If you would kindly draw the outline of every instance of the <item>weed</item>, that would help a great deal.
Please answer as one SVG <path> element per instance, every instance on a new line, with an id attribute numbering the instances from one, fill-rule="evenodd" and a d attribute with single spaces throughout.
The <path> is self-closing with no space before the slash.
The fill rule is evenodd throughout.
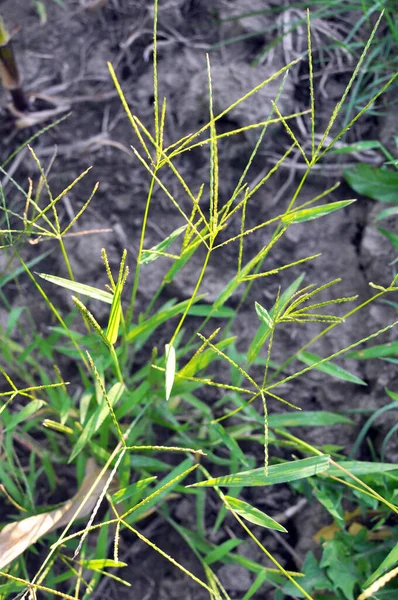
<path id="1" fill-rule="evenodd" d="M 302 274 L 289 286 L 282 285 L 272 307 L 256 303 L 252 314 L 259 327 L 244 355 L 228 332 L 239 312 L 228 307 L 228 299 L 240 288 L 244 302 L 255 281 L 316 260 L 317 254 L 269 270 L 266 262 L 287 229 L 349 207 L 353 200 L 326 203 L 324 199 L 335 187 L 302 204 L 299 196 L 311 170 L 395 79 L 393 75 L 332 140 L 329 136 L 371 46 L 380 17 L 324 133 L 317 138 L 315 128 L 314 84 L 310 85 L 311 152 L 305 152 L 288 123 L 297 115 L 282 115 L 276 101 L 266 123 L 257 124 L 262 134 L 233 193 L 221 203 L 218 120 L 266 84 L 294 68 L 295 59 L 218 115 L 213 113 L 211 68 L 208 60 L 209 120 L 199 131 L 164 147 L 167 102 L 159 100 L 157 73 L 157 6 L 155 2 L 154 61 L 154 134 L 132 113 L 111 64 L 110 72 L 138 143 L 133 152 L 149 174 L 148 192 L 135 268 L 128 274 L 129 255 L 123 251 L 116 273 L 103 250 L 104 269 L 109 280 L 105 290 L 76 281 L 65 244 L 76 223 L 93 199 L 97 186 L 72 221 L 62 224 L 58 203 L 87 173 L 82 173 L 58 196 L 52 192 L 48 173 L 30 148 L 41 180 L 34 190 L 32 182 L 25 191 L 10 177 L 25 201 L 22 215 L 13 210 L 3 194 L 4 227 L 1 231 L 3 251 L 21 264 L 5 279 L 26 277 L 42 297 L 53 320 L 49 329 L 39 336 L 32 321 L 28 334 L 22 321 L 22 311 L 10 310 L 7 326 L 0 339 L 3 381 L 1 478 L 11 521 L 0 533 L 1 596 L 34 597 L 38 591 L 68 599 L 88 598 L 104 575 L 124 585 L 121 534 L 140 539 L 214 598 L 230 598 L 215 572 L 214 563 L 242 565 L 256 578 L 243 600 L 250 600 L 265 582 L 273 586 L 280 598 L 284 591 L 297 597 L 317 598 L 317 589 L 328 590 L 348 552 L 368 553 L 367 526 L 351 539 L 338 532 L 319 563 L 307 557 L 303 575 L 285 568 L 260 540 L 260 528 L 285 533 L 284 525 L 249 502 L 244 488 L 289 483 L 305 494 L 309 486 L 335 519 L 341 519 L 341 509 L 331 507 L 334 496 L 351 498 L 361 507 L 379 507 L 382 521 L 398 511 L 390 484 L 396 476 L 396 464 L 347 460 L 341 450 L 328 446 L 316 447 L 289 432 L 291 427 L 302 424 L 324 427 L 351 422 L 347 417 L 329 412 L 305 412 L 282 395 L 283 385 L 316 370 L 360 386 L 366 383 L 338 365 L 338 359 L 392 329 L 394 322 L 324 357 L 308 352 L 310 346 L 360 310 L 397 290 L 397 276 L 388 287 L 377 286 L 374 295 L 335 316 L 334 309 L 356 301 L 356 296 L 323 299 L 322 293 L 340 280 L 304 285 Z M 246 209 L 260 187 L 273 175 L 295 147 L 301 152 L 305 170 L 297 189 L 280 214 L 247 230 L 245 223 Z M 263 136 L 274 122 L 282 123 L 293 142 L 283 158 L 252 190 L 245 181 Z M 238 271 L 211 305 L 205 302 L 202 287 L 212 255 L 222 246 L 237 244 Z M 155 186 L 159 186 L 181 218 L 181 226 L 148 250 L 144 244 Z M 151 540 L 147 525 L 155 515 L 175 530 L 203 568 L 199 576 Z M 177 168 L 175 158 L 201 144 L 209 147 L 209 185 L 194 193 Z M 161 292 L 201 249 L 204 258 L 192 294 L 182 302 L 169 301 L 158 307 Z M 35 247 L 47 241 L 55 243 L 68 271 L 68 279 L 35 271 L 23 252 L 26 241 Z M 319 333 L 279 365 L 274 360 L 275 331 L 284 326 L 305 328 L 308 323 L 319 324 Z M 396 562 L 388 556 L 377 555 L 366 568 L 353 562 L 355 579 L 340 581 L 333 588 L 339 595 L 372 585 Z M 138 315 L 137 297 L 148 263 L 163 258 L 172 261 L 150 305 Z M 72 473 L 78 491 L 63 505 L 43 506 L 39 488 L 55 492 L 64 473 Z M 235 552 L 242 540 L 226 524 L 227 517 L 267 557 L 267 566 Z M 196 506 L 195 526 L 180 525 L 170 508 L 173 499 L 185 496 Z M 68 288 L 74 295 L 75 310 L 65 316 L 56 308 L 52 285 Z M 244 245 L 248 235 L 270 232 L 261 250 L 245 263 Z M 223 540 L 216 545 L 209 534 L 207 494 L 213 490 L 218 505 L 211 529 Z M 184 190 L 187 203 L 178 201 L 162 177 L 165 171 L 171 172 Z M 104 327 L 87 303 L 92 299 L 109 305 L 109 316 Z M 164 351 L 156 347 L 161 326 L 174 324 Z M 227 382 L 212 375 L 214 361 L 222 361 L 231 374 Z M 64 357 L 78 367 L 71 383 L 63 379 Z M 248 441 L 263 454 L 261 463 L 241 449 Z M 272 398 L 287 407 L 282 414 L 270 414 L 267 401 Z M 238 219 L 240 233 L 221 238 L 231 220 Z M 193 337 L 187 336 L 191 316 L 204 319 Z M 198 392 L 205 390 L 209 399 L 213 388 L 222 393 L 221 400 L 205 402 Z M 41 538 L 40 556 L 25 550 Z M 213 324 L 213 318 L 226 320 L 224 331 Z M 131 278 L 131 300 L 123 301 Z M 138 363 L 137 352 L 146 353 L 146 361 Z M 323 578 L 308 581 L 314 571 Z M 236 136 L 247 128 L 227 133 Z M 309 15 L 306 26 L 310 43 Z"/>

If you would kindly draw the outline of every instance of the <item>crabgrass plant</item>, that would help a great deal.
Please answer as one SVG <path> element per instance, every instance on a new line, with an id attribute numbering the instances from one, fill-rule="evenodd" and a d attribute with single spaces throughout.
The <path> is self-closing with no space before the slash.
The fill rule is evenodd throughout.
<path id="1" fill-rule="evenodd" d="M 347 129 L 328 137 L 369 48 L 379 21 L 364 49 L 355 72 L 333 114 L 319 144 L 315 143 L 315 111 L 312 79 L 309 115 L 312 126 L 312 154 L 304 153 L 289 124 L 297 115 L 281 115 L 277 97 L 267 120 L 226 134 L 238 135 L 250 127 L 259 128 L 259 139 L 231 197 L 221 204 L 218 147 L 223 134 L 217 133 L 217 121 L 271 80 L 284 78 L 297 61 L 287 65 L 216 116 L 213 112 L 211 70 L 208 62 L 209 122 L 197 132 L 164 147 L 166 101 L 159 103 L 157 76 L 157 7 L 155 2 L 154 37 L 154 134 L 131 112 L 111 64 L 109 69 L 137 141 L 134 154 L 150 175 L 137 259 L 131 276 L 128 268 L 131 258 L 124 251 L 116 274 L 103 249 L 104 266 L 109 282 L 105 290 L 76 281 L 64 242 L 95 195 L 95 189 L 71 222 L 62 225 L 58 209 L 61 198 L 85 176 L 85 172 L 56 197 L 52 192 L 47 173 L 30 145 L 41 178 L 35 190 L 31 182 L 26 191 L 11 178 L 24 200 L 22 215 L 10 208 L 2 191 L 3 214 L 2 247 L 9 259 L 9 269 L 0 282 L 1 288 L 23 276 L 29 278 L 56 322 L 39 336 L 27 308 L 8 307 L 8 321 L 1 334 L 2 418 L 0 476 L 9 523 L 0 531 L 0 596 L 35 597 L 42 594 L 73 600 L 89 597 L 103 577 L 111 577 L 122 585 L 131 585 L 122 575 L 125 562 L 119 542 L 121 534 L 141 540 L 215 599 L 231 597 L 216 574 L 219 564 L 240 565 L 250 571 L 253 581 L 243 598 L 250 600 L 264 584 L 274 586 L 276 597 L 286 595 L 317 599 L 319 589 L 329 589 L 323 581 L 314 586 L 308 561 L 304 573 L 286 569 L 268 549 L 261 535 L 265 528 L 286 536 L 284 525 L 249 502 L 244 489 L 287 483 L 305 495 L 304 483 L 316 492 L 315 496 L 335 516 L 342 516 L 332 502 L 338 493 L 379 510 L 381 519 L 398 512 L 395 495 L 386 493 L 397 466 L 389 463 L 348 460 L 339 448 L 314 446 L 288 431 L 294 425 L 330 426 L 351 421 L 338 413 L 301 411 L 281 395 L 280 388 L 317 368 L 333 381 L 333 376 L 359 385 L 364 383 L 334 362 L 388 331 L 394 322 L 323 358 L 307 351 L 311 345 L 362 309 L 397 290 L 397 276 L 388 287 L 373 286 L 369 299 L 355 304 L 355 297 L 320 300 L 317 295 L 337 281 L 303 285 L 302 273 L 287 287 L 283 282 L 272 306 L 253 305 L 253 320 L 258 319 L 258 330 L 243 355 L 228 332 L 239 312 L 228 307 L 228 300 L 239 287 L 243 303 L 255 281 L 267 276 L 281 276 L 286 269 L 300 269 L 317 256 L 309 256 L 267 271 L 267 262 L 276 244 L 291 226 L 329 215 L 354 201 L 325 202 L 334 187 L 308 202 L 300 203 L 300 193 L 311 170 Z M 260 189 L 295 147 L 299 148 L 307 168 L 294 193 L 278 215 L 248 230 L 245 225 L 246 210 Z M 270 125 L 280 122 L 293 140 L 284 157 L 251 189 L 245 180 L 259 146 Z M 204 303 L 201 287 L 214 251 L 226 244 L 237 244 L 237 272 L 211 305 Z M 155 185 L 160 187 L 181 217 L 181 226 L 156 246 L 146 249 L 144 243 Z M 201 575 L 191 571 L 152 541 L 144 526 L 155 517 L 171 526 L 202 567 Z M 279 365 L 273 359 L 275 332 L 281 324 L 302 325 L 320 323 L 320 332 Z M 195 194 L 177 168 L 175 159 L 198 145 L 209 147 L 209 184 Z M 388 546 L 371 573 L 360 574 L 350 591 L 368 599 L 376 587 L 386 589 L 396 572 L 397 550 Z M 169 301 L 158 307 L 161 292 L 201 249 L 205 254 L 192 295 L 182 302 Z M 35 272 L 40 257 L 27 262 L 23 244 L 48 240 L 58 245 L 70 277 Z M 137 314 L 137 295 L 147 264 L 165 257 L 172 260 L 151 303 L 142 314 Z M 38 488 L 55 492 L 62 470 L 75 478 L 77 493 L 59 506 L 38 506 Z M 177 522 L 170 507 L 171 500 L 186 496 L 195 508 L 195 526 Z M 268 241 L 255 257 L 244 263 L 243 250 L 246 238 L 258 231 L 268 230 Z M 52 284 L 71 290 L 76 310 L 63 315 L 52 298 Z M 163 182 L 162 174 L 167 170 L 175 176 L 191 205 L 188 212 Z M 84 301 L 88 296 L 109 305 L 108 324 L 104 329 Z M 244 537 L 256 545 L 267 560 L 261 564 L 237 552 Z M 62 377 L 62 357 L 76 364 L 79 384 L 73 387 Z M 231 377 L 226 383 L 210 375 L 213 361 L 223 361 Z M 165 323 L 174 329 L 163 351 L 152 347 Z M 240 220 L 240 233 L 220 242 L 220 235 L 232 219 Z M 205 403 L 198 392 L 215 389 L 223 395 L 217 403 Z M 241 449 L 248 441 L 264 456 L 259 464 Z M 268 399 L 280 400 L 287 412 L 268 414 Z M 193 337 L 186 334 L 192 315 L 203 320 Z M 132 296 L 125 306 L 123 291 L 128 278 L 132 279 Z M 215 514 L 209 515 L 206 502 L 210 493 L 215 494 Z M 334 306 L 351 303 L 342 318 L 333 314 Z M 148 353 L 145 366 L 136 364 L 137 350 Z M 369 100 L 368 107 L 394 81 L 393 77 Z M 205 335 L 214 318 L 226 324 Z M 366 110 L 366 106 L 347 124 L 348 129 Z M 336 587 L 336 597 L 344 599 L 345 588 Z M 225 522 L 235 521 L 235 537 Z M 30 331 L 20 321 L 25 311 Z M 206 210 L 201 199 L 207 196 L 210 201 Z M 86 329 L 79 325 L 82 316 Z"/>

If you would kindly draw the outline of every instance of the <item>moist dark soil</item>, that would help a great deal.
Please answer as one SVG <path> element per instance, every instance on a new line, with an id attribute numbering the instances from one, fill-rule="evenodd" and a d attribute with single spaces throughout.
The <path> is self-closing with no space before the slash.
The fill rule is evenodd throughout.
<path id="1" fill-rule="evenodd" d="M 152 4 L 149 0 L 112 0 L 102 3 L 65 0 L 63 9 L 51 0 L 44 1 L 48 22 L 41 24 L 33 3 L 26 0 L 0 0 L 0 10 L 10 30 L 16 32 L 13 41 L 25 88 L 32 98 L 61 107 L 58 117 L 68 114 L 66 119 L 33 141 L 32 146 L 45 168 L 54 160 L 48 177 L 55 195 L 89 167 L 94 167 L 64 199 L 61 217 L 66 221 L 81 208 L 98 180 L 101 186 L 76 229 L 109 231 L 74 238 L 66 243 L 76 280 L 98 286 L 106 282 L 100 249 L 106 247 L 112 265 L 117 266 L 122 249 L 127 248 L 131 263 L 136 255 L 149 178 L 130 148 L 137 142 L 108 73 L 107 61 L 113 65 L 131 109 L 153 131 Z M 206 51 L 211 59 L 215 114 L 220 112 L 235 100 L 305 51 L 306 36 L 301 28 L 260 60 L 256 60 L 276 35 L 277 15 L 259 14 L 235 21 L 232 17 L 268 7 L 262 0 L 165 0 L 160 2 L 158 43 L 159 97 L 167 97 L 166 144 L 183 137 L 208 121 Z M 390 245 L 373 224 L 378 210 L 371 200 L 359 197 L 358 202 L 326 218 L 290 227 L 270 257 L 269 269 L 319 252 L 322 256 L 304 266 L 286 270 L 284 274 L 259 280 L 234 327 L 240 349 L 245 350 L 257 327 L 253 301 L 272 306 L 280 284 L 284 290 L 301 272 L 306 272 L 306 282 L 322 284 L 341 276 L 341 283 L 324 297 L 358 295 L 362 301 L 372 295 L 369 282 L 386 285 L 392 280 Z M 125 536 L 121 540 L 120 558 L 130 564 L 123 575 L 133 586 L 122 590 L 115 581 L 105 581 L 93 597 L 139 600 L 206 599 L 208 594 L 143 543 Z M 387 363 L 350 363 L 346 366 L 368 383 L 367 388 L 336 381 L 325 385 L 325 376 L 317 371 L 283 392 L 304 410 L 374 409 L 385 404 L 384 386 L 394 387 L 396 375 Z M 321 55 L 319 48 L 327 42 L 318 23 L 314 38 L 317 129 L 325 126 L 353 71 L 352 56 Z M 313 534 L 329 521 L 326 511 L 311 504 L 303 507 L 289 522 L 290 538 L 286 549 L 270 534 L 259 533 L 260 540 L 287 567 L 297 569 L 306 549 L 314 549 Z M 294 155 L 259 191 L 247 211 L 246 228 L 250 228 L 285 209 L 301 176 L 299 156 Z M 394 309 L 384 304 L 376 304 L 338 327 L 338 334 L 324 337 L 312 350 L 325 356 L 363 337 L 394 320 Z M 256 142 L 258 129 L 244 135 L 227 137 L 220 145 L 221 203 L 234 188 Z M 279 77 L 219 122 L 219 132 L 266 120 L 282 81 Z M 160 188 L 155 191 L 145 247 L 152 247 L 184 222 Z M 273 125 L 267 132 L 247 179 L 257 182 L 281 156 L 292 141 L 282 127 Z M 289 74 L 277 105 L 284 114 L 308 109 L 308 63 L 304 58 Z M 3 90 L 0 100 L 1 163 L 21 144 L 49 121 L 18 129 L 8 106 L 9 99 Z M 210 303 L 236 272 L 237 247 L 230 245 L 214 254 L 203 288 Z M 162 520 L 147 523 L 148 537 L 202 578 L 199 567 L 176 533 Z M 325 161 L 307 181 L 299 197 L 302 203 L 316 196 L 342 178 L 342 160 L 336 156 Z M 177 165 L 193 192 L 208 180 L 208 147 L 184 154 Z M 382 117 L 364 117 L 348 133 L 347 141 L 390 138 L 392 117 L 386 112 Z M 275 341 L 275 360 L 280 360 L 320 330 L 318 325 L 283 329 Z M 350 446 L 359 428 L 342 426 L 320 431 L 300 430 L 304 438 L 315 443 Z M 270 513 L 280 512 L 298 501 L 286 487 L 278 486 L 263 499 L 261 490 L 251 492 L 251 500 Z M 233 598 L 243 596 L 252 583 L 251 575 L 239 567 L 222 566 L 217 574 Z M 184 269 L 164 296 L 185 300 L 195 285 L 202 258 L 198 253 L 189 269 Z M 37 184 L 39 172 L 27 148 L 7 165 L 8 172 L 25 188 L 29 177 Z M 145 267 L 138 300 L 140 310 L 146 307 L 165 272 L 161 259 Z M 48 314 L 34 290 L 25 288 L 39 330 L 47 326 Z M 41 265 L 41 270 L 67 277 L 62 257 L 53 250 Z M 261 230 L 248 237 L 244 252 L 246 261 L 264 245 L 265 233 Z M 192 518 L 192 508 L 186 499 L 174 502 L 171 509 L 182 524 Z M 164 180 L 184 207 L 190 206 L 183 189 L 167 175 Z M 344 183 L 329 196 L 330 201 L 353 198 L 352 191 Z M 47 242 L 24 249 L 24 258 L 31 259 L 52 246 Z M 69 295 L 56 290 L 55 303 L 66 309 L 70 304 Z M 248 542 L 240 552 L 257 561 L 259 550 Z M 336 32 L 337 26 L 349 28 L 357 17 L 352 13 L 350 22 L 331 21 L 326 24 Z M 5 175 L 2 183 L 11 199 L 17 193 Z M 303 138 L 308 122 L 302 119 L 294 131 Z M 10 303 L 22 303 L 16 289 L 10 292 Z M 227 235 L 239 234 L 239 222 L 231 225 Z M 384 429 L 381 421 L 375 441 L 382 439 Z M 236 308 L 241 298 L 233 296 L 229 305 Z M 265 587 L 257 598 L 270 597 Z M 23 209 L 16 198 L 13 210 Z M 103 307 L 94 305 L 98 317 Z M 281 411 L 277 402 L 270 410 Z M 167 329 L 160 334 L 167 341 Z M 223 43 L 237 37 L 234 44 Z M 387 458 L 394 459 L 392 448 Z"/>

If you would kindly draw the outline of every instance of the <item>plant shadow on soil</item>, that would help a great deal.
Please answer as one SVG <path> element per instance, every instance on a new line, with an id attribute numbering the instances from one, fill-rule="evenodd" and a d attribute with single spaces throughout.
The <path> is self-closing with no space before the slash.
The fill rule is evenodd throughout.
<path id="1" fill-rule="evenodd" d="M 112 228 L 111 232 L 74 238 L 67 246 L 76 280 L 100 287 L 105 281 L 100 249 L 105 246 L 113 266 L 126 246 L 131 264 L 136 254 L 149 177 L 129 150 L 134 137 L 108 74 L 107 60 L 113 64 L 130 105 L 147 126 L 152 120 L 153 103 L 151 10 L 150 3 L 121 0 L 89 13 L 77 2 L 66 2 L 63 10 L 53 2 L 46 2 L 48 22 L 41 26 L 33 5 L 24 0 L 1 0 L 0 9 L 8 24 L 21 26 L 14 43 L 27 91 L 58 97 L 71 106 L 71 116 L 36 140 L 32 146 L 44 165 L 49 164 L 56 145 L 57 153 L 49 179 L 54 192 L 60 192 L 87 167 L 94 167 L 66 198 L 62 209 L 67 220 L 89 196 L 97 179 L 101 186 L 80 225 L 82 230 Z M 159 23 L 159 77 L 160 97 L 167 96 L 166 135 L 172 142 L 207 122 L 207 81 L 205 52 L 212 44 L 265 27 L 261 15 L 240 21 L 221 21 L 215 17 L 215 8 L 223 18 L 245 11 L 249 2 L 214 2 L 210 11 L 205 1 L 160 2 Z M 321 284 L 340 276 L 343 280 L 332 294 L 370 296 L 368 282 L 390 283 L 389 248 L 382 235 L 375 237 L 372 223 L 373 204 L 362 197 L 359 202 L 326 218 L 290 228 L 274 251 L 269 268 L 319 252 L 323 255 L 305 268 L 307 281 Z M 133 586 L 122 590 L 123 596 L 132 600 L 201 599 L 209 596 L 140 541 L 124 536 L 119 555 L 134 556 L 123 575 Z M 283 65 L 284 54 L 276 49 L 268 63 L 252 67 L 256 54 L 265 46 L 267 33 L 210 52 L 216 113 Z M 388 367 L 358 364 L 356 374 L 369 383 L 367 388 L 346 384 L 323 385 L 324 375 L 314 371 L 305 382 L 294 383 L 294 403 L 306 410 L 333 410 L 376 407 L 384 386 L 391 383 L 392 375 Z M 247 213 L 247 227 L 253 227 L 288 204 L 299 174 L 293 164 L 280 170 L 259 192 Z M 253 301 L 272 306 L 280 284 L 286 287 L 300 274 L 294 268 L 282 278 L 272 276 L 255 284 L 233 332 L 239 339 L 239 347 L 246 348 L 257 327 Z M 313 350 L 322 355 L 333 352 L 392 320 L 389 307 L 380 305 L 344 324 L 335 338 L 323 339 Z M 228 137 L 220 146 L 221 197 L 226 197 L 234 186 L 257 138 L 253 135 Z M 219 124 L 221 132 L 265 119 L 279 87 L 279 81 L 252 98 Z M 156 190 L 151 211 L 146 246 L 150 248 L 183 223 L 161 190 Z M 228 246 L 214 254 L 203 288 L 211 302 L 236 272 L 237 247 Z M 313 546 L 312 535 L 329 519 L 321 508 L 315 520 L 313 506 L 305 508 L 286 526 L 291 532 L 289 543 L 299 555 Z M 158 545 L 195 572 L 195 560 L 180 546 L 178 534 L 155 517 L 146 525 Z M 270 128 L 248 177 L 255 181 L 290 142 L 280 127 Z M 0 97 L 1 162 L 39 128 L 16 130 L 10 121 L 5 94 Z M 305 69 L 300 67 L 288 79 L 279 104 L 282 114 L 307 108 Z M 208 180 L 206 149 L 184 154 L 177 166 L 193 191 Z M 316 324 L 306 328 L 283 330 L 275 342 L 276 360 L 281 360 L 302 342 L 318 331 Z M 146 267 L 138 300 L 140 311 L 146 307 L 165 272 L 164 261 L 159 260 Z M 357 434 L 354 428 L 340 426 L 320 431 L 304 430 L 305 439 L 349 446 Z M 287 486 L 276 486 L 263 499 L 261 489 L 252 492 L 252 500 L 260 500 L 268 513 L 288 506 L 296 500 Z M 335 169 L 316 171 L 300 197 L 304 203 L 340 179 L 341 164 Z M 250 576 L 238 567 L 221 567 L 219 575 L 233 597 L 240 597 L 251 584 Z M 189 270 L 183 270 L 166 294 L 183 301 L 195 285 L 195 272 L 200 266 L 200 253 Z M 24 187 L 29 176 L 37 183 L 38 171 L 26 149 L 10 165 L 15 179 Z M 27 284 L 22 295 L 27 295 L 39 329 L 47 326 L 48 315 L 34 291 Z M 259 533 L 259 538 L 287 568 L 298 568 L 289 552 L 281 556 L 272 534 Z M 52 252 L 41 266 L 41 271 L 67 276 L 60 258 Z M 190 518 L 191 508 L 186 499 L 173 501 L 170 508 L 181 523 Z M 360 135 L 377 139 L 384 122 L 364 118 Z M 267 234 L 261 231 L 248 239 L 244 256 L 251 257 L 263 246 Z M 319 123 L 326 122 L 334 98 L 317 96 Z M 92 597 L 117 598 L 121 591 L 116 582 L 109 581 Z M 343 185 L 331 195 L 333 201 L 353 197 L 353 192 Z M 30 259 L 42 252 L 45 244 L 24 249 L 24 257 Z M 56 302 L 67 309 L 70 297 L 55 288 Z M 257 549 L 248 544 L 241 546 L 243 554 L 258 560 Z M 329 76 L 328 90 L 341 86 L 342 74 Z M 166 182 L 184 204 L 183 190 L 171 180 Z M 167 341 L 172 327 L 163 329 L 157 345 Z M 239 223 L 229 226 L 228 235 L 239 233 Z M 12 196 L 12 183 L 4 179 L 7 192 Z M 22 302 L 16 289 L 12 301 Z M 237 306 L 239 298 L 233 297 L 230 306 Z M 270 406 L 270 411 L 280 411 L 278 404 Z M 71 377 L 73 381 L 74 366 L 70 364 Z M 210 500 L 208 518 L 212 516 Z"/>

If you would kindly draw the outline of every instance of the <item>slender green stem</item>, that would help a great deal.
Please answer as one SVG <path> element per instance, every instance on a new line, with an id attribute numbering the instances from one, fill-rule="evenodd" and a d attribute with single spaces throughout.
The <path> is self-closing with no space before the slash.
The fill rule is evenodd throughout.
<path id="1" fill-rule="evenodd" d="M 155 167 L 154 173 L 151 179 L 146 202 L 142 225 L 139 248 L 134 278 L 133 289 L 130 303 L 126 315 L 126 321 L 128 327 L 132 322 L 136 299 L 139 283 L 141 267 L 141 261 L 144 245 L 145 236 L 148 220 L 149 211 L 155 185 L 157 168 Z"/>
<path id="2" fill-rule="evenodd" d="M 192 294 L 189 302 L 177 326 L 171 339 L 170 344 L 172 346 L 181 328 L 192 305 L 195 299 L 203 279 L 205 274 L 210 257 L 212 251 L 213 239 L 211 239 L 209 247 L 199 276 L 194 290 Z"/>

